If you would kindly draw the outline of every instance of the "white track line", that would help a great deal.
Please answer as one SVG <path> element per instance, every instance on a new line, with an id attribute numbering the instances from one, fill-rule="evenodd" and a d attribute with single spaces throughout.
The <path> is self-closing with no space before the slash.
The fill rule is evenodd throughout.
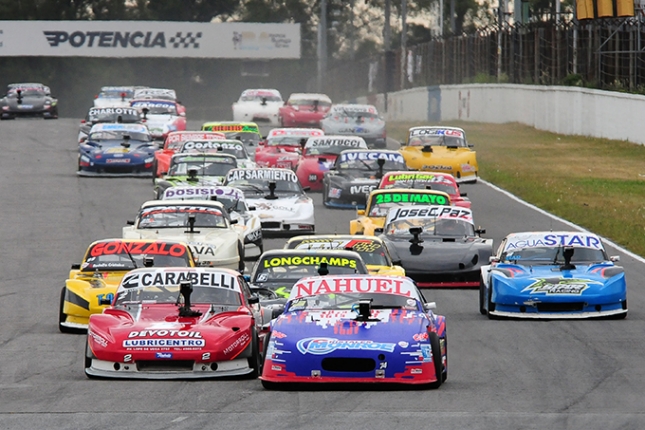
<path id="1" fill-rule="evenodd" d="M 478 181 L 503 194 L 515 201 L 529 208 L 580 231 L 584 232 L 593 233 L 569 221 L 552 214 L 540 208 L 521 199 L 507 191 L 496 186 L 484 180 L 479 177 Z M 642 257 L 624 248 L 604 237 L 600 236 L 605 243 L 619 251 L 635 259 L 644 264 L 645 264 L 645 258 Z"/>

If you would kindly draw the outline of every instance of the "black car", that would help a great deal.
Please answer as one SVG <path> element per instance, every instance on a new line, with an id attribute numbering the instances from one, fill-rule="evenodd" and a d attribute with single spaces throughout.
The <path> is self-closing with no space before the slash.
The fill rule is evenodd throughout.
<path id="1" fill-rule="evenodd" d="M 140 113 L 137 109 L 126 107 L 107 107 L 103 108 L 93 107 L 89 109 L 89 110 L 85 118 L 81 122 L 79 132 L 79 142 L 85 141 L 93 125 L 100 123 L 130 123 L 134 124 L 138 123 L 142 123 L 142 117 Z"/>
<path id="2" fill-rule="evenodd" d="M 49 87 L 42 84 L 34 83 L 28 83 L 24 84 L 10 84 L 6 94 L 0 99 L 1 119 L 14 119 L 18 117 L 41 117 L 47 119 L 58 119 L 58 112 L 57 99 L 51 95 Z"/>
<path id="3" fill-rule="evenodd" d="M 393 260 L 403 267 L 407 276 L 413 279 L 419 287 L 458 287 L 479 288 L 481 267 L 489 263 L 492 252 L 492 240 L 479 237 L 486 231 L 474 227 L 471 210 L 462 207 L 450 206 L 400 206 L 390 209 L 381 237 L 385 241 Z"/>
<path id="4" fill-rule="evenodd" d="M 372 190 L 377 188 L 384 173 L 392 171 L 408 170 L 401 152 L 388 150 L 362 150 L 344 150 L 337 158 L 334 167 L 326 172 L 323 178 L 323 202 L 325 206 L 337 208 L 365 208 L 367 197 Z"/>

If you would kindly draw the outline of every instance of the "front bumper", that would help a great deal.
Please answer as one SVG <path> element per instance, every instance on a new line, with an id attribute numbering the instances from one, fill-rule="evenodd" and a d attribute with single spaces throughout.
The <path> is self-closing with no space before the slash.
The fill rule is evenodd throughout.
<path id="1" fill-rule="evenodd" d="M 205 363 L 195 362 L 192 365 L 192 370 L 179 369 L 175 370 L 145 370 L 135 362 L 131 363 L 120 363 L 100 360 L 93 357 L 91 366 L 85 369 L 85 373 L 90 376 L 108 378 L 131 379 L 153 379 L 157 380 L 168 379 L 199 379 L 238 376 L 247 375 L 254 370 L 249 366 L 248 358 L 239 358 L 234 360 L 218 362 L 209 362 Z M 163 369 L 163 365 L 158 368 Z M 160 364 L 164 362 L 159 360 Z"/>

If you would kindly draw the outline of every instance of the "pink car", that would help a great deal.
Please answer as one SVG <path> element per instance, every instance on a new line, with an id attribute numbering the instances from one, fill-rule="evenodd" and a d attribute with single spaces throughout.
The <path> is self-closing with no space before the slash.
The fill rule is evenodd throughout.
<path id="1" fill-rule="evenodd" d="M 283 127 L 320 127 L 320 123 L 324 116 L 329 112 L 332 103 L 330 98 L 326 95 L 322 94 L 308 93 L 293 93 L 279 110 L 280 121 Z"/>
<path id="2" fill-rule="evenodd" d="M 391 172 L 387 172 L 383 177 L 377 189 L 400 188 L 423 189 L 430 189 L 444 192 L 448 194 L 452 205 L 471 209 L 471 201 L 466 198 L 466 193 L 460 192 L 459 186 L 455 179 L 451 174 L 438 172 L 414 171 L 395 171 Z"/>
<path id="3" fill-rule="evenodd" d="M 323 130 L 312 128 L 280 128 L 271 130 L 265 141 L 261 141 L 258 145 L 255 156 L 255 160 L 258 167 L 271 167 L 286 168 L 294 170 L 300 156 L 303 145 L 310 137 L 319 137 L 324 135 Z"/>

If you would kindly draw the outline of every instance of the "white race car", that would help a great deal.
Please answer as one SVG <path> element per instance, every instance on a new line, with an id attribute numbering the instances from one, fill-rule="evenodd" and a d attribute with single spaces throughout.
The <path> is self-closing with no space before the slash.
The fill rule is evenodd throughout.
<path id="1" fill-rule="evenodd" d="M 99 93 L 95 98 L 93 104 L 94 108 L 119 107 L 130 107 L 130 102 L 134 97 L 134 92 L 145 87 L 131 86 L 105 86 L 100 89 Z"/>
<path id="2" fill-rule="evenodd" d="M 271 125 L 276 127 L 280 125 L 279 114 L 279 109 L 283 106 L 284 102 L 279 91 L 272 89 L 248 89 L 243 91 L 238 101 L 234 103 L 232 107 L 233 113 L 233 120 L 240 122 L 254 122 L 260 125 Z"/>
<path id="3" fill-rule="evenodd" d="M 170 132 L 186 130 L 186 121 L 185 112 L 180 111 L 180 105 L 175 101 L 159 99 L 135 99 L 130 102 L 132 107 L 142 112 L 143 119 L 154 139 L 165 139 Z"/>
<path id="4" fill-rule="evenodd" d="M 231 219 L 227 211 L 222 203 L 214 201 L 156 200 L 144 203 L 134 221 L 128 221 L 128 226 L 123 227 L 123 238 L 135 239 L 157 239 L 174 240 L 187 243 L 198 258 L 198 264 L 204 266 L 221 267 L 244 271 L 244 240 L 242 231 L 234 226 L 237 222 Z"/>
<path id="5" fill-rule="evenodd" d="M 294 172 L 288 169 L 268 168 L 262 168 L 253 170 L 241 169 L 232 169 L 227 174 L 224 184 L 233 187 L 241 189 L 244 193 L 248 205 L 256 207 L 256 213 L 261 220 L 262 232 L 267 233 L 288 234 L 292 233 L 299 234 L 303 232 L 311 233 L 315 231 L 314 207 L 313 200 L 306 195 Z"/>
<path id="6" fill-rule="evenodd" d="M 245 249 L 255 245 L 262 254 L 263 250 L 261 223 L 260 219 L 255 212 L 255 207 L 248 205 L 243 192 L 236 188 L 224 186 L 179 186 L 166 189 L 163 195 L 163 200 L 213 200 L 222 203 L 229 213 L 231 219 L 239 222 L 233 226 L 243 231 Z"/>
<path id="7" fill-rule="evenodd" d="M 194 152 L 204 153 L 227 154 L 232 155 L 237 158 L 237 167 L 247 169 L 253 169 L 257 168 L 256 162 L 252 161 L 243 143 L 238 140 L 232 140 L 214 139 L 216 140 L 200 141 L 190 141 L 184 142 L 179 152 L 182 153 L 196 153 Z"/>
<path id="8" fill-rule="evenodd" d="M 142 87 L 135 90 L 133 95 L 133 99 L 161 99 L 168 100 L 177 101 L 176 91 L 172 89 L 158 88 L 154 88 Z"/>

